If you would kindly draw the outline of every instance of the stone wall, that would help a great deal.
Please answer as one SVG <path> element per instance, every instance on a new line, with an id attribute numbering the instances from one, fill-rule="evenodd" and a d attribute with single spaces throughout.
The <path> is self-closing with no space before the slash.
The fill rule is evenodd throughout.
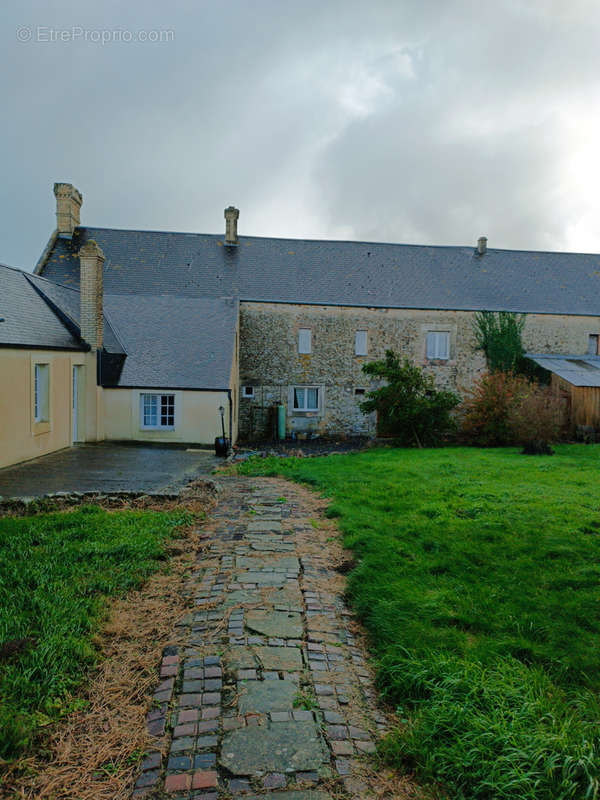
<path id="1" fill-rule="evenodd" d="M 264 303 L 242 303 L 240 310 L 240 438 L 259 438 L 272 433 L 274 422 L 272 408 L 282 402 L 287 408 L 287 431 L 313 432 L 328 435 L 375 434 L 375 418 L 365 418 L 358 406 L 364 395 L 356 393 L 372 387 L 360 369 L 364 363 L 382 357 L 389 348 L 401 353 L 433 375 L 437 386 L 453 390 L 462 395 L 485 370 L 485 360 L 482 353 L 476 349 L 472 326 L 473 312 L 354 308 Z M 600 318 L 541 315 L 528 315 L 523 338 L 526 349 L 532 352 L 586 353 L 589 334 L 600 332 Z M 320 391 L 320 409 L 316 412 L 292 412 L 292 386 L 317 386 Z M 426 357 L 426 332 L 438 330 L 450 333 L 450 358 L 446 361 L 428 361 Z M 312 335 L 311 354 L 298 354 L 298 333 L 300 328 L 310 328 Z M 355 356 L 355 333 L 359 330 L 367 330 L 368 356 Z M 253 387 L 254 398 L 245 397 L 243 387 Z"/>

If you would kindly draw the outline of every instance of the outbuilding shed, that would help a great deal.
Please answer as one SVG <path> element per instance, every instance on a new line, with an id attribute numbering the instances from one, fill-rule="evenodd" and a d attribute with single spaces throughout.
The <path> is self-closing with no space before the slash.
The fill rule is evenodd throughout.
<path id="1" fill-rule="evenodd" d="M 584 355 L 528 354 L 526 356 L 551 374 L 551 384 L 557 393 L 567 398 L 570 410 L 570 418 L 573 429 L 579 426 L 600 430 L 600 356 Z"/>

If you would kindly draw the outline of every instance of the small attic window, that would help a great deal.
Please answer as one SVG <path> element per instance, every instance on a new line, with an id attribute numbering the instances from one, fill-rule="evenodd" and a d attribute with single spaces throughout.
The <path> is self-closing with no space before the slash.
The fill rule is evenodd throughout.
<path id="1" fill-rule="evenodd" d="M 599 342 L 600 338 L 598 334 L 590 334 L 588 337 L 588 344 L 587 355 L 599 355 Z"/>
<path id="2" fill-rule="evenodd" d="M 310 354 L 312 350 L 312 333 L 311 329 L 304 328 L 300 328 L 298 336 L 298 354 Z"/>

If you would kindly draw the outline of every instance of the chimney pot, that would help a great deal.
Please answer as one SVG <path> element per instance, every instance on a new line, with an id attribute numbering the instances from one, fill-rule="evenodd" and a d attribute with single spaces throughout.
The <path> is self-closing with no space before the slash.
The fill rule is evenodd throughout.
<path id="1" fill-rule="evenodd" d="M 478 238 L 477 245 L 477 251 L 480 256 L 486 253 L 487 249 L 487 237 L 482 236 Z"/>
<path id="2" fill-rule="evenodd" d="M 75 228 L 80 225 L 80 210 L 82 203 L 82 195 L 71 183 L 54 183 L 54 192 L 56 199 L 57 234 L 72 237 Z"/>
<path id="3" fill-rule="evenodd" d="M 81 248 L 79 252 L 80 264 L 80 329 L 82 339 L 88 343 L 93 351 L 101 349 L 103 344 L 103 267 L 105 259 L 103 252 L 95 240 L 88 240 Z"/>
<path id="4" fill-rule="evenodd" d="M 223 213 L 226 221 L 225 242 L 228 245 L 238 245 L 238 240 L 237 223 L 239 216 L 239 210 L 232 206 L 228 206 Z"/>

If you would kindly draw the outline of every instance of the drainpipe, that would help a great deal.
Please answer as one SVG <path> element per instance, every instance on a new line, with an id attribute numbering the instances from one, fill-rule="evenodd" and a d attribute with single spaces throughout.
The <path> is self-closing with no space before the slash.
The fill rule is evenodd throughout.
<path id="1" fill-rule="evenodd" d="M 232 430 L 232 419 L 233 415 L 232 398 L 231 389 L 227 390 L 229 409 L 229 433 L 230 445 L 233 449 Z"/>

